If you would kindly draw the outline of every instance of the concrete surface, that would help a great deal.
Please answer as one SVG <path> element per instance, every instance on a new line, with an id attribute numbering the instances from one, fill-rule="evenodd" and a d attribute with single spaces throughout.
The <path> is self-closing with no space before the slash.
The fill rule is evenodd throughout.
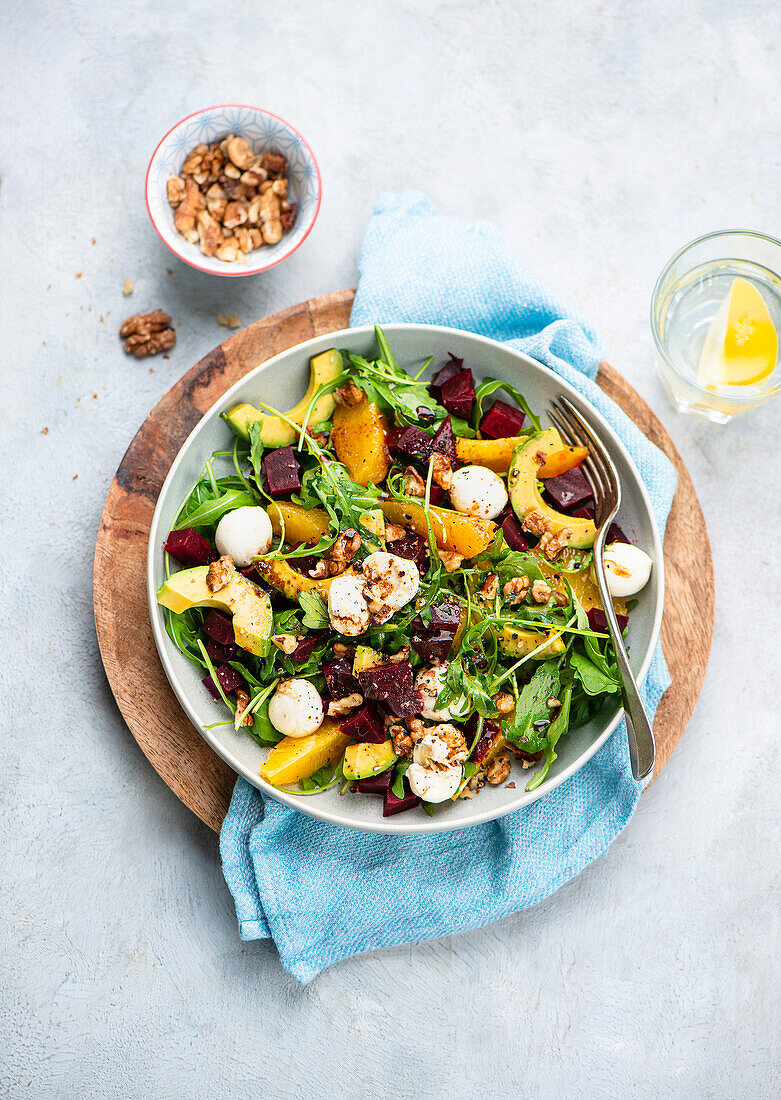
<path id="1" fill-rule="evenodd" d="M 654 377 L 647 314 L 653 279 L 674 248 L 706 230 L 739 226 L 779 232 L 781 100 L 778 93 L 781 14 L 776 3 L 709 0 L 515 3 L 327 2 L 184 4 L 6 0 L 1 9 L 3 318 L 3 621 L 0 908 L 0 1094 L 15 1097 L 770 1097 L 778 1094 L 778 738 L 776 630 L 779 509 L 778 403 L 723 430 L 674 414 Z M 104 680 L 94 637 L 90 580 L 94 538 L 109 480 L 139 422 L 174 379 L 226 335 L 215 315 L 236 312 L 244 323 L 304 298 L 355 283 L 357 250 L 377 190 L 422 187 L 447 211 L 496 220 L 517 250 L 600 327 L 612 361 L 659 412 L 691 468 L 711 530 L 719 598 L 713 656 L 698 710 L 673 760 L 609 855 L 536 909 L 472 934 L 353 959 L 301 989 L 281 968 L 272 945 L 240 943 L 214 837 L 164 788 L 126 731 Z M 147 222 L 142 189 L 147 160 L 161 133 L 193 108 L 231 100 L 264 104 L 300 126 L 320 157 L 326 193 L 317 229 L 290 263 L 262 277 L 230 283 L 187 270 L 166 252 Z M 180 339 L 171 361 L 126 359 L 115 334 L 125 314 L 161 305 L 173 312 Z M 121 296 L 125 278 L 136 279 L 132 298 Z"/>

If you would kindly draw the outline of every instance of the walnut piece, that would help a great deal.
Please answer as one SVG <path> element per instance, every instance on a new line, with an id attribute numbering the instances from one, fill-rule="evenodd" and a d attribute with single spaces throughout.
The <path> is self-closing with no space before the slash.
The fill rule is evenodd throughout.
<path id="1" fill-rule="evenodd" d="M 438 549 L 437 553 L 447 573 L 452 573 L 459 569 L 464 560 L 464 556 L 455 552 Z"/>
<path id="2" fill-rule="evenodd" d="M 253 163 L 255 159 L 254 153 L 248 141 L 240 136 L 233 136 L 227 142 L 225 148 L 227 155 L 232 163 L 238 168 L 245 170 L 249 168 Z"/>
<path id="3" fill-rule="evenodd" d="M 425 497 L 426 487 L 426 483 L 416 469 L 412 466 L 408 466 L 405 471 L 402 484 L 404 494 L 408 496 L 419 497 Z"/>
<path id="4" fill-rule="evenodd" d="M 482 585 L 477 594 L 479 598 L 488 601 L 493 601 L 498 593 L 498 576 L 493 573 L 489 573 Z"/>
<path id="5" fill-rule="evenodd" d="M 525 515 L 522 524 L 522 529 L 538 536 L 540 536 L 547 532 L 549 527 L 549 522 L 546 516 L 542 513 L 536 510 L 532 510 Z"/>
<path id="6" fill-rule="evenodd" d="M 207 588 L 213 593 L 221 590 L 229 584 L 235 572 L 235 565 L 233 559 L 228 555 L 224 555 L 210 564 L 207 572 L 206 581 Z"/>
<path id="7" fill-rule="evenodd" d="M 504 692 L 499 692 L 493 697 L 493 701 L 501 715 L 507 715 L 513 712 L 515 708 L 515 703 L 514 698 L 510 693 Z"/>
<path id="8" fill-rule="evenodd" d="M 271 637 L 272 643 L 286 655 L 291 655 L 297 648 L 299 643 L 297 637 L 292 634 L 276 634 Z"/>
<path id="9" fill-rule="evenodd" d="M 392 742 L 394 752 L 399 756 L 407 756 L 411 755 L 414 745 L 412 738 L 403 725 L 399 724 L 393 724 L 386 731 Z"/>
<path id="10" fill-rule="evenodd" d="M 345 407 L 355 407 L 363 401 L 365 396 L 363 392 L 351 378 L 345 385 L 336 388 L 334 395 L 336 403 Z"/>
<path id="11" fill-rule="evenodd" d="M 145 314 L 135 314 L 125 320 L 119 330 L 120 337 L 124 339 L 124 348 L 126 352 L 140 358 L 172 349 L 176 342 L 176 334 L 171 324 L 171 316 L 161 310 L 155 310 Z"/>
<path id="12" fill-rule="evenodd" d="M 180 176 L 173 176 L 168 179 L 166 187 L 168 203 L 173 207 L 178 206 L 184 199 L 186 190 L 185 185 L 185 180 Z"/>
<path id="13" fill-rule="evenodd" d="M 530 585 L 530 579 L 526 576 L 516 578 L 512 578 L 505 583 L 502 590 L 504 598 L 511 604 L 516 605 L 522 602 L 528 592 Z"/>
<path id="14" fill-rule="evenodd" d="M 386 542 L 390 542 L 397 541 L 405 537 L 407 531 L 403 526 L 395 524 L 389 521 L 385 521 L 385 536 Z"/>
<path id="15" fill-rule="evenodd" d="M 363 695 L 357 692 L 354 692 L 347 696 L 329 703 L 327 712 L 329 716 L 336 717 L 344 716 L 355 710 L 363 704 Z"/>
<path id="16" fill-rule="evenodd" d="M 531 586 L 531 595 L 533 600 L 539 604 L 544 604 L 548 602 L 552 594 L 553 589 L 542 580 L 536 579 Z"/>
<path id="17" fill-rule="evenodd" d="M 545 556 L 549 561 L 554 561 L 566 547 L 573 533 L 572 529 L 565 528 L 556 535 L 547 533 L 542 537 L 541 542 Z"/>
<path id="18" fill-rule="evenodd" d="M 435 452 L 430 458 L 430 462 L 433 468 L 432 479 L 439 487 L 448 492 L 452 486 L 453 480 L 453 469 L 451 459 L 447 456 Z"/>
<path id="19" fill-rule="evenodd" d="M 485 773 L 485 777 L 489 784 L 493 785 L 497 785 L 503 782 L 509 776 L 511 765 L 511 758 L 509 752 L 500 752 L 491 762 L 486 769 Z"/>
<path id="20" fill-rule="evenodd" d="M 237 730 L 240 727 L 251 727 L 254 722 L 253 715 L 245 713 L 249 705 L 250 701 L 248 694 L 241 689 L 237 689 L 236 696 L 237 698 L 234 725 Z"/>
<path id="21" fill-rule="evenodd" d="M 279 197 L 270 189 L 261 195 L 259 215 L 261 230 L 264 241 L 268 244 L 277 244 L 282 237 L 283 229 L 281 218 L 281 210 Z"/>

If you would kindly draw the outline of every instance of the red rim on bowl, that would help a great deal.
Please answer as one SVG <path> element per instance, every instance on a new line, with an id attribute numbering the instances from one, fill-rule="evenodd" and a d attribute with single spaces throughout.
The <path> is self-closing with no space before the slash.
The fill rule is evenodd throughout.
<path id="1" fill-rule="evenodd" d="M 145 178 L 145 199 L 148 215 L 156 233 L 165 246 L 185 264 L 201 272 L 222 277 L 242 277 L 259 273 L 269 270 L 293 255 L 304 242 L 312 231 L 318 216 L 322 198 L 322 179 L 318 162 L 311 147 L 302 134 L 282 117 L 265 109 L 246 104 L 228 103 L 215 105 L 191 113 L 177 122 L 165 133 L 156 146 L 148 165 Z M 309 225 L 302 237 L 291 249 L 269 263 L 257 268 L 234 270 L 228 270 L 232 265 L 224 263 L 225 271 L 219 271 L 200 265 L 181 252 L 163 235 L 151 210 L 149 198 L 149 179 L 152 167 L 158 152 L 167 139 L 177 128 L 190 119 L 217 110 L 236 108 L 258 112 L 281 123 L 297 137 L 308 153 L 314 167 L 317 180 L 317 198 L 315 208 Z"/>

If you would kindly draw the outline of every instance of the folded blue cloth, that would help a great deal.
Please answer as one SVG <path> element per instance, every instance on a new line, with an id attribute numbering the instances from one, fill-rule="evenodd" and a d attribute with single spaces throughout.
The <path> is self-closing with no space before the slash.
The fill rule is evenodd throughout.
<path id="1" fill-rule="evenodd" d="M 375 948 L 437 937 L 480 926 L 541 901 L 607 849 L 629 820 L 643 787 L 631 775 L 624 723 L 579 773 L 531 806 L 497 821 L 450 833 L 411 837 L 370 834 L 323 824 L 264 796 L 239 778 L 221 834 L 222 868 L 235 901 L 242 939 L 274 938 L 284 967 L 304 983 L 332 962 Z M 601 356 L 595 334 L 523 267 L 491 224 L 472 225 L 440 214 L 424 194 L 410 192 L 379 197 L 360 255 L 358 289 L 350 323 L 425 322 L 461 328 L 508 342 L 552 368 L 588 398 L 618 433 L 632 455 L 647 486 L 660 530 L 664 529 L 677 482 L 672 465 L 593 382 Z M 670 681 L 660 647 L 655 655 L 642 693 L 652 716 Z"/>

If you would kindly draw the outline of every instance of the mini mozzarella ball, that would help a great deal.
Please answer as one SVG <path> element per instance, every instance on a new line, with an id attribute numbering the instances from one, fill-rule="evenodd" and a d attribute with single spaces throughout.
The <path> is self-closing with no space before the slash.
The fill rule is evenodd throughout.
<path id="1" fill-rule="evenodd" d="M 443 722 L 459 717 L 463 714 L 466 701 L 463 697 L 457 699 L 440 709 L 435 708 L 436 699 L 443 688 L 448 666 L 446 663 L 422 669 L 416 677 L 415 686 L 420 692 L 423 702 L 420 713 L 423 717 L 434 721 Z"/>
<path id="2" fill-rule="evenodd" d="M 652 559 L 640 547 L 616 541 L 605 548 L 603 558 L 608 588 L 613 597 L 627 598 L 639 592 L 648 582 L 652 568 Z"/>
<path id="3" fill-rule="evenodd" d="M 420 575 L 415 563 L 392 553 L 380 551 L 370 554 L 363 563 L 364 593 L 370 605 L 370 610 L 380 609 L 380 605 L 392 613 L 402 608 L 416 596 L 420 585 Z"/>
<path id="4" fill-rule="evenodd" d="M 323 704 L 319 693 L 310 681 L 303 679 L 292 679 L 281 683 L 270 700 L 268 708 L 268 717 L 273 726 L 283 735 L 294 738 L 307 736 L 315 732 L 322 724 L 324 717 Z"/>
<path id="5" fill-rule="evenodd" d="M 456 510 L 486 520 L 495 519 L 508 503 L 508 493 L 504 482 L 500 476 L 486 467 L 478 466 L 466 466 L 454 472 L 450 494 L 452 503 Z"/>
<path id="6" fill-rule="evenodd" d="M 332 628 L 339 633 L 349 636 L 358 636 L 367 630 L 370 622 L 369 609 L 363 595 L 364 581 L 362 577 L 349 574 L 337 575 L 331 582 L 328 594 L 328 612 Z"/>
<path id="7" fill-rule="evenodd" d="M 460 785 L 462 777 L 462 770 L 459 765 L 438 769 L 429 768 L 413 763 L 408 769 L 406 773 L 410 788 L 413 794 L 430 803 L 441 803 L 451 798 L 457 791 Z"/>
<path id="8" fill-rule="evenodd" d="M 254 558 L 267 552 L 272 542 L 273 534 L 271 522 L 264 508 L 257 506 L 244 506 L 226 513 L 219 522 L 216 529 L 215 538 L 216 547 L 221 555 L 229 555 L 237 567 L 246 567 L 252 564 Z"/>

